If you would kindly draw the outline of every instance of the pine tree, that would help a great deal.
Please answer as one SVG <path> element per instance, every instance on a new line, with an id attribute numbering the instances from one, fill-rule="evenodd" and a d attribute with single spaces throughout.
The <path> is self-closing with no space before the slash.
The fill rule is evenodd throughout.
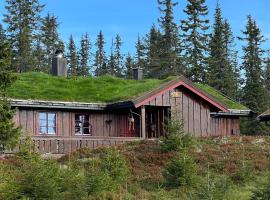
<path id="1" fill-rule="evenodd" d="M 108 61 L 107 66 L 107 73 L 110 75 L 115 76 L 116 74 L 116 64 L 114 52 L 114 48 L 115 48 L 114 46 L 115 44 L 113 39 L 112 38 L 111 51 Z"/>
<path id="2" fill-rule="evenodd" d="M 162 46 L 162 41 L 163 37 L 159 30 L 153 25 L 150 30 L 149 34 L 147 35 L 146 42 L 146 63 L 145 76 L 148 77 L 155 78 L 160 76 L 156 74 L 159 74 L 162 67 L 161 66 Z"/>
<path id="3" fill-rule="evenodd" d="M 230 25 L 226 19 L 223 23 L 224 25 L 224 32 L 223 30 L 225 48 L 226 66 L 225 64 L 226 74 L 224 79 L 225 85 L 224 83 L 224 88 L 222 92 L 228 96 L 236 100 L 240 100 L 240 96 L 239 91 L 241 80 L 240 75 L 240 71 L 238 65 L 238 61 L 237 57 L 238 57 L 237 51 L 234 50 L 235 45 L 234 38 Z"/>
<path id="4" fill-rule="evenodd" d="M 9 71 L 11 62 L 11 51 L 9 43 L 5 40 L 0 40 L 0 153 L 2 153 L 7 149 L 12 149 L 17 144 L 19 136 L 20 133 L 18 128 L 16 128 L 14 122 L 12 122 L 12 121 L 14 114 L 13 110 L 12 110 L 9 102 L 7 101 L 6 96 L 6 89 L 14 82 L 15 78 L 15 76 Z"/>
<path id="5" fill-rule="evenodd" d="M 0 41 L 3 41 L 7 39 L 6 36 L 5 30 L 4 29 L 1 23 L 0 26 Z"/>
<path id="6" fill-rule="evenodd" d="M 57 17 L 48 13 L 44 19 L 42 19 L 41 31 L 41 35 L 42 39 L 41 41 L 43 46 L 44 46 L 44 53 L 43 57 L 44 57 L 43 69 L 41 69 L 41 71 L 48 72 L 50 72 L 52 59 L 57 49 L 58 50 L 62 50 L 64 53 L 64 48 L 63 43 L 60 38 L 59 35 L 58 30 L 59 24 L 57 20 Z"/>
<path id="7" fill-rule="evenodd" d="M 158 75 L 157 73 L 158 78 L 161 78 L 176 73 L 176 71 L 179 71 L 177 64 L 179 52 L 180 51 L 179 46 L 178 29 L 176 23 L 174 22 L 173 9 L 178 3 L 176 3 L 171 0 L 158 0 L 159 10 L 163 16 L 160 17 L 158 21 L 159 21 L 162 31 L 162 39 L 160 47 L 162 48 L 161 50 L 160 61 L 159 59 L 160 67 Z"/>
<path id="8" fill-rule="evenodd" d="M 188 15 L 187 20 L 181 20 L 181 29 L 183 33 L 182 36 L 183 40 L 183 44 L 185 47 L 185 63 L 187 64 L 189 72 L 188 77 L 192 79 L 193 81 L 198 82 L 204 82 L 205 80 L 206 63 L 206 59 L 208 48 L 207 49 L 209 34 L 206 32 L 209 28 L 209 20 L 206 18 L 208 14 L 208 9 L 205 4 L 205 0 L 188 0 L 187 8 L 183 11 Z"/>
<path id="9" fill-rule="evenodd" d="M 32 43 L 34 40 L 37 33 L 38 28 L 38 24 L 40 21 L 40 13 L 44 6 L 40 4 L 38 0 L 6 0 L 6 6 L 7 14 L 4 15 L 4 22 L 6 22 L 8 26 L 7 28 L 7 32 L 11 42 L 14 53 L 14 58 L 12 64 L 15 71 L 22 72 L 29 71 L 33 69 L 32 58 L 33 54 L 32 49 Z"/>
<path id="10" fill-rule="evenodd" d="M 215 21 L 212 34 L 210 38 L 209 47 L 209 51 L 207 81 L 208 84 L 226 95 L 236 99 L 237 89 L 238 88 L 237 81 L 238 83 L 237 76 L 237 65 L 233 60 L 235 53 L 231 48 L 232 48 L 234 38 L 231 31 L 230 26 L 226 20 L 224 21 L 222 17 L 221 8 L 217 4 L 215 15 Z"/>
<path id="11" fill-rule="evenodd" d="M 270 99 L 270 58 L 268 55 L 268 59 L 267 57 L 265 64 L 266 64 L 266 67 L 264 75 L 264 82 L 265 88 L 267 91 L 268 99 Z M 270 103 L 269 101 L 268 103 Z"/>
<path id="12" fill-rule="evenodd" d="M 96 41 L 95 45 L 97 49 L 95 55 L 94 65 L 95 69 L 95 75 L 97 76 L 101 76 L 106 74 L 107 72 L 106 59 L 106 55 L 104 47 L 105 43 L 104 38 L 102 31 L 100 31 L 97 37 L 97 41 Z"/>
<path id="13" fill-rule="evenodd" d="M 145 69 L 146 63 L 146 57 L 145 59 L 146 54 L 146 50 L 145 45 L 139 35 L 138 37 L 135 45 L 136 51 L 135 55 L 136 61 L 136 66 L 137 68 L 141 68 Z"/>
<path id="14" fill-rule="evenodd" d="M 68 60 L 68 74 L 72 76 L 78 76 L 79 74 L 79 63 L 77 49 L 72 35 L 71 34 L 69 41 L 68 48 L 68 52 L 67 56 Z"/>
<path id="15" fill-rule="evenodd" d="M 80 51 L 80 66 L 79 75 L 86 76 L 90 75 L 89 74 L 90 66 L 89 67 L 90 52 L 91 46 L 89 36 L 86 32 L 86 34 L 82 36 L 80 43 L 81 46 Z"/>
<path id="16" fill-rule="evenodd" d="M 132 75 L 134 66 L 134 61 L 130 53 L 128 53 L 127 57 L 126 55 L 125 64 L 125 77 L 128 79 L 132 79 Z"/>
<path id="17" fill-rule="evenodd" d="M 117 34 L 115 38 L 114 47 L 114 53 L 115 69 L 115 75 L 119 77 L 122 77 L 123 75 L 123 56 L 121 52 L 121 50 L 123 43 L 121 38 L 119 34 Z"/>
<path id="18" fill-rule="evenodd" d="M 260 45 L 265 41 L 263 35 L 262 37 L 261 31 L 258 27 L 254 19 L 249 15 L 247 18 L 247 24 L 244 31 L 242 31 L 244 36 L 239 39 L 247 43 L 242 47 L 244 53 L 242 67 L 245 73 L 245 80 L 243 88 L 243 101 L 247 107 L 256 113 L 260 113 L 266 110 L 268 102 L 267 95 L 266 91 L 263 85 L 263 81 L 262 79 L 263 75 L 262 70 L 262 57 L 264 52 Z M 245 125 L 245 130 L 242 132 L 250 134 L 263 133 L 264 129 L 256 120 L 249 120 Z"/>

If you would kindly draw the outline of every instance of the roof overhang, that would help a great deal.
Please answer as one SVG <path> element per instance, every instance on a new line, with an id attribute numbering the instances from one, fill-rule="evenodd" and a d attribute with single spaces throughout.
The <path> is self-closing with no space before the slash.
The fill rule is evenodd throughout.
<path id="1" fill-rule="evenodd" d="M 213 117 L 251 117 L 254 113 L 250 110 L 242 110 L 232 109 L 228 109 L 229 112 L 214 112 L 210 113 L 210 116 Z"/>
<path id="2" fill-rule="evenodd" d="M 126 102 L 108 103 L 93 103 L 73 102 L 54 101 L 34 100 L 29 100 L 13 99 L 9 99 L 10 102 L 12 107 L 23 108 L 47 109 L 56 109 L 77 110 L 105 110 L 112 109 L 129 108 L 133 106 L 134 105 L 130 102 Z"/>
<path id="3" fill-rule="evenodd" d="M 263 122 L 265 122 L 270 121 L 270 110 L 268 110 L 266 111 L 258 116 L 257 115 L 257 120 Z"/>

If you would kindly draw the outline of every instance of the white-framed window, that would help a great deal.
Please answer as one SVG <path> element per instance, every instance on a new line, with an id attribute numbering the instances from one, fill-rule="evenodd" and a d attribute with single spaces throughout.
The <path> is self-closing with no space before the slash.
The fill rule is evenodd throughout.
<path id="1" fill-rule="evenodd" d="M 56 113 L 50 112 L 39 112 L 39 131 L 41 135 L 55 135 L 56 133 Z"/>
<path id="2" fill-rule="evenodd" d="M 92 135 L 91 126 L 89 122 L 89 115 L 87 114 L 75 114 L 75 135 Z"/>

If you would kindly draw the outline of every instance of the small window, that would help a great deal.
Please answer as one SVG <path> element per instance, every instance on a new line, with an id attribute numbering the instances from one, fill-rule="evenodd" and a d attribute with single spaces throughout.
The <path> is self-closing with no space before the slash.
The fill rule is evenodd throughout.
<path id="1" fill-rule="evenodd" d="M 40 133 L 41 134 L 43 135 L 46 134 L 52 135 L 56 134 L 56 115 L 55 113 L 45 112 L 40 112 L 39 115 L 39 123 L 40 129 L 39 127 Z"/>
<path id="2" fill-rule="evenodd" d="M 76 114 L 75 117 L 75 134 L 78 135 L 91 135 L 91 127 L 89 123 L 89 115 L 85 114 Z"/>

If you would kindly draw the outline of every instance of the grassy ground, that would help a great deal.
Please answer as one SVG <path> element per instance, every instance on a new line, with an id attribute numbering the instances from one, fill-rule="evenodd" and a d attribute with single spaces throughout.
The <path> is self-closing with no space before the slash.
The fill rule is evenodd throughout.
<path id="1" fill-rule="evenodd" d="M 207 180 L 211 177 L 225 177 L 229 184 L 229 188 L 224 195 L 222 199 L 227 200 L 246 200 L 250 199 L 252 192 L 263 180 L 270 166 L 270 137 L 235 137 L 231 138 L 212 138 L 196 140 L 196 147 L 188 153 L 193 157 L 197 164 L 198 169 L 197 174 L 198 178 Z M 162 174 L 166 162 L 176 154 L 174 152 L 162 153 L 159 149 L 157 142 L 153 141 L 146 141 L 127 144 L 116 147 L 125 157 L 128 163 L 130 171 L 130 175 L 129 180 L 126 186 L 116 198 L 129 199 L 188 199 L 190 198 L 181 196 L 183 192 L 176 190 L 170 190 L 163 187 L 164 180 Z M 63 163 L 72 158 L 81 159 L 89 157 L 93 154 L 97 153 L 103 149 L 100 149 L 92 151 L 88 149 L 82 149 L 69 155 L 62 157 L 59 161 Z M 211 178 L 208 180 L 211 184 Z"/>
<path id="2" fill-rule="evenodd" d="M 71 77 L 67 78 L 61 77 L 54 77 L 50 75 L 42 73 L 23 73 L 18 75 L 18 79 L 8 90 L 8 96 L 13 98 L 24 99 L 52 100 L 86 102 L 113 102 L 123 100 L 128 100 L 143 93 L 153 89 L 165 82 L 167 82 L 173 79 L 172 77 L 163 80 L 149 79 L 140 81 L 130 80 L 106 76 L 96 78 L 94 77 Z M 232 109 L 246 109 L 246 107 L 226 97 L 214 89 L 206 85 L 197 85 L 203 90 L 211 95 L 228 107 Z"/>

